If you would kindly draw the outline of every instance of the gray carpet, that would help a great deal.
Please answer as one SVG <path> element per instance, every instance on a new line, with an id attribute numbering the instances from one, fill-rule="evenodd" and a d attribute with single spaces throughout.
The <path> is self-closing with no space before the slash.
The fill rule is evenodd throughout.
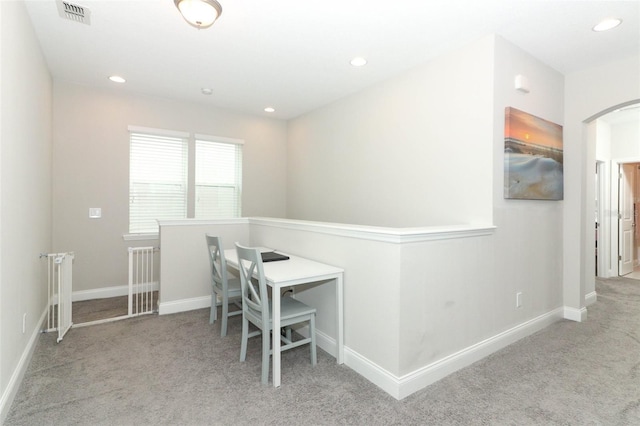
<path id="1" fill-rule="evenodd" d="M 73 324 L 80 324 L 114 318 L 128 315 L 128 296 L 119 296 L 115 297 L 73 302 L 72 307 L 72 320 Z M 134 314 L 140 311 L 146 311 L 150 309 L 157 311 L 158 291 L 153 291 L 147 295 L 143 293 L 138 296 L 134 295 L 132 309 Z M 55 308 L 52 313 L 53 322 L 57 316 L 57 311 Z"/>
<path id="2" fill-rule="evenodd" d="M 597 283 L 598 303 L 590 307 L 588 321 L 581 323 L 562 321 L 520 341 L 400 401 L 394 399 L 345 366 L 335 365 L 335 359 L 319 349 L 317 367 L 311 367 L 306 346 L 283 353 L 282 388 L 260 385 L 260 340 L 251 340 L 246 363 L 239 363 L 240 317 L 229 319 L 229 336 L 221 339 L 219 327 L 208 325 L 208 309 L 159 317 L 149 316 L 71 330 L 59 345 L 52 334 L 42 335 L 23 382 L 6 421 L 5 425 L 138 425 L 142 424 L 203 425 L 273 424 L 438 425 L 640 425 L 640 280 L 612 279 Z"/>
<path id="3" fill-rule="evenodd" d="M 78 324 L 124 316 L 128 315 L 128 296 L 117 297 L 73 302 L 72 307 L 72 323 Z"/>

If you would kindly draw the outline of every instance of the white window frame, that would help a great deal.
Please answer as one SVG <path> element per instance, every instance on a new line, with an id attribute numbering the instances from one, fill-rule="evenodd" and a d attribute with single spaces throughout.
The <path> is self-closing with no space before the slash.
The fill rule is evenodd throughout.
<path id="1" fill-rule="evenodd" d="M 128 126 L 129 136 L 129 146 L 131 150 L 131 133 L 136 133 L 169 137 L 183 138 L 187 140 L 187 178 L 186 189 L 187 193 L 186 198 L 186 217 L 176 219 L 195 219 L 196 192 L 196 141 L 223 143 L 238 145 L 244 145 L 244 140 L 240 139 L 177 131 L 136 126 Z M 241 217 L 242 179 L 242 149 L 236 150 L 236 171 L 237 179 L 236 183 L 237 199 L 237 217 Z M 131 233 L 131 212 L 128 213 L 128 232 L 122 236 L 126 240 L 152 240 L 158 238 L 158 232 L 149 232 Z M 131 195 L 131 184 L 129 181 L 129 198 Z M 227 219 L 226 218 L 207 218 L 210 219 Z M 131 164 L 128 165 L 130 170 Z"/>

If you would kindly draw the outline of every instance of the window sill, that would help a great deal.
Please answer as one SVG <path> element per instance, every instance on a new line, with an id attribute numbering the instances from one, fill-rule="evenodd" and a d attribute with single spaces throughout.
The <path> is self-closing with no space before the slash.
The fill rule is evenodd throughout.
<path id="1" fill-rule="evenodd" d="M 147 233 L 143 234 L 123 234 L 123 240 L 126 241 L 147 241 L 158 240 L 159 238 L 159 233 Z"/>

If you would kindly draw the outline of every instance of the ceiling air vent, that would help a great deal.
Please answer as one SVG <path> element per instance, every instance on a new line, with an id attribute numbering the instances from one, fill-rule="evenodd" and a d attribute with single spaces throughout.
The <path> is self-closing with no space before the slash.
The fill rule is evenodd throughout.
<path id="1" fill-rule="evenodd" d="M 61 17 L 67 19 L 80 23 L 90 25 L 90 11 L 88 8 L 62 0 L 58 0 L 57 3 L 58 10 Z"/>

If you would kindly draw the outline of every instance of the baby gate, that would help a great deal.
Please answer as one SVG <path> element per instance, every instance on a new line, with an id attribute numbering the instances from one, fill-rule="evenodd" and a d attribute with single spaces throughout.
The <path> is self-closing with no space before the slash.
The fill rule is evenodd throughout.
<path id="1" fill-rule="evenodd" d="M 157 283 L 154 279 L 154 253 L 157 249 L 153 247 L 129 247 L 129 256 L 128 317 L 154 313 L 155 309 L 155 304 L 157 300 L 154 296 L 157 285 Z"/>
<path id="2" fill-rule="evenodd" d="M 73 324 L 72 321 L 72 265 L 74 257 L 74 253 L 50 253 L 48 254 L 42 254 L 41 257 L 47 257 L 48 295 L 47 327 L 46 332 L 58 331 L 58 335 L 57 342 L 62 341 L 63 337 Z"/>
<path id="3" fill-rule="evenodd" d="M 154 280 L 154 255 L 160 249 L 152 247 L 128 247 L 128 307 L 126 315 L 75 324 L 72 321 L 72 263 L 74 259 L 74 253 L 61 253 L 41 254 L 40 257 L 47 257 L 48 293 L 48 308 L 46 329 L 42 332 L 49 332 L 58 331 L 57 343 L 61 341 L 66 333 L 72 326 L 77 327 L 92 325 L 119 320 L 156 312 L 158 282 Z"/>

